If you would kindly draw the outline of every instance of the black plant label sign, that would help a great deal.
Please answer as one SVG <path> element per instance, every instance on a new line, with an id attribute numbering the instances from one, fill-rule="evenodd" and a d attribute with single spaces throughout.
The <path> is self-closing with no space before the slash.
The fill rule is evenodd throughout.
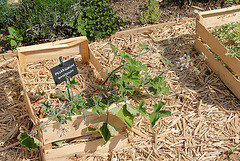
<path id="1" fill-rule="evenodd" d="M 66 81 L 66 76 L 72 77 L 78 74 L 78 71 L 75 63 L 74 58 L 71 59 L 64 62 L 62 63 L 64 64 L 59 64 L 59 65 L 52 68 L 51 67 L 51 72 L 56 85 L 62 83 L 64 81 Z"/>

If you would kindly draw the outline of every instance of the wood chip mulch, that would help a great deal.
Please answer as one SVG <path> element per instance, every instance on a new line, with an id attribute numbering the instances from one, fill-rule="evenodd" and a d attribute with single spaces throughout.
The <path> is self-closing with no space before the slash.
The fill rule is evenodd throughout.
<path id="1" fill-rule="evenodd" d="M 155 128 L 151 129 L 148 118 L 140 116 L 136 119 L 132 131 L 128 131 L 129 137 L 129 146 L 118 152 L 112 152 L 109 154 L 102 154 L 91 156 L 85 156 L 82 160 L 174 160 L 239 160 L 240 144 L 240 121 L 239 116 L 240 102 L 212 71 L 204 61 L 203 57 L 195 51 L 194 47 L 195 21 L 189 21 L 185 23 L 179 23 L 173 26 L 165 26 L 159 29 L 149 30 L 143 33 L 131 34 L 127 36 L 122 35 L 118 37 L 114 37 L 97 42 L 91 42 L 90 48 L 101 63 L 106 71 L 110 72 L 118 66 L 121 59 L 113 56 L 115 55 L 111 52 L 110 42 L 133 56 L 143 52 L 138 43 L 146 43 L 150 45 L 151 50 L 137 58 L 148 66 L 150 75 L 158 75 L 164 72 L 163 76 L 170 89 L 169 95 L 163 95 L 155 100 L 163 100 L 167 105 L 163 108 L 172 111 L 172 116 L 161 118 Z M 18 144 L 17 137 L 20 129 L 31 129 L 32 125 L 25 110 L 20 86 L 18 73 L 12 62 L 14 58 L 6 60 L 1 56 L 0 67 L 0 82 L 2 90 L 0 92 L 1 99 L 0 118 L 1 125 L 0 138 L 0 160 L 39 160 L 39 150 L 30 151 Z M 130 98 L 130 103 L 135 104 L 141 99 L 145 100 L 150 111 L 153 103 L 151 99 L 145 94 Z M 171 60 L 173 66 L 168 65 L 163 59 L 164 58 Z M 230 149 L 236 149 L 233 154 L 228 153 Z"/>

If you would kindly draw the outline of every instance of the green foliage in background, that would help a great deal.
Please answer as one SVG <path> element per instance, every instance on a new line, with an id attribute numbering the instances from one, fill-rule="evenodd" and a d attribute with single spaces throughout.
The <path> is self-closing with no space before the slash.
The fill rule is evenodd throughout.
<path id="1" fill-rule="evenodd" d="M 89 41 L 97 39 L 98 40 L 104 38 L 113 34 L 124 24 L 122 18 L 118 17 L 116 11 L 113 10 L 112 6 L 107 3 L 108 0 L 82 0 L 80 4 L 82 8 L 82 17 L 79 17 L 75 26 L 77 26 L 78 32 L 88 37 Z"/>
<path id="2" fill-rule="evenodd" d="M 15 14 L 15 21 L 13 25 L 15 29 L 19 29 L 24 31 L 24 41 L 38 41 L 42 39 L 53 39 L 57 38 L 66 37 L 71 34 L 72 30 L 70 26 L 70 22 L 75 22 L 80 12 L 78 5 L 79 0 L 39 0 L 22 0 L 19 4 Z"/>
<path id="3" fill-rule="evenodd" d="M 140 20 L 142 24 L 144 24 L 151 23 L 149 24 L 155 23 L 159 20 L 161 13 L 160 9 L 159 8 L 160 6 L 158 1 L 156 0 L 151 0 L 147 2 L 147 10 L 143 12 L 140 16 Z"/>
<path id="4" fill-rule="evenodd" d="M 23 38 L 23 37 L 20 30 L 14 30 L 13 28 L 9 27 L 8 28 L 9 34 L 7 38 L 5 40 L 10 43 L 11 47 L 14 49 L 22 44 Z"/>
<path id="5" fill-rule="evenodd" d="M 8 0 L 0 0 L 0 29 L 3 28 L 8 27 L 6 26 L 11 26 L 13 22 L 14 12 L 15 6 L 14 4 L 10 4 L 9 5 Z"/>
<path id="6" fill-rule="evenodd" d="M 239 0 L 224 0 L 224 3 L 234 5 L 239 4 Z"/>
<path id="7" fill-rule="evenodd" d="M 35 43 L 46 40 L 52 40 L 66 38 L 74 36 L 72 35 L 81 36 L 88 36 L 89 41 L 104 38 L 113 34 L 117 31 L 124 22 L 107 2 L 107 0 L 50 0 L 23 0 L 18 3 L 13 11 L 8 9 L 9 6 L 6 1 L 4 9 L 0 11 L 1 14 L 5 13 L 7 15 L 0 17 L 0 24 L 8 24 L 4 21 L 12 22 L 12 26 L 16 31 L 21 30 L 24 42 L 28 42 Z M 4 6 L 0 6 L 3 8 Z"/>

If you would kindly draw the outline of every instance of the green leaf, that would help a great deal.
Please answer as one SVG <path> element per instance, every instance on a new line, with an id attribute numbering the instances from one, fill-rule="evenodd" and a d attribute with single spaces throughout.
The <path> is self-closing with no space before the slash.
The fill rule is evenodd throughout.
<path id="1" fill-rule="evenodd" d="M 103 103 L 102 98 L 103 97 L 95 97 L 94 95 L 93 100 L 95 104 L 94 108 L 93 106 L 92 108 L 92 112 L 96 112 L 100 117 L 102 111 L 102 113 L 105 113 L 106 106 L 107 105 Z"/>
<path id="2" fill-rule="evenodd" d="M 115 105 L 117 106 L 109 110 L 110 113 L 114 115 L 115 115 L 120 111 L 121 107 L 119 105 Z"/>
<path id="3" fill-rule="evenodd" d="M 172 61 L 166 58 L 163 58 L 163 62 L 164 60 L 168 65 L 173 66 L 172 62 L 170 62 Z"/>
<path id="4" fill-rule="evenodd" d="M 19 42 L 23 41 L 23 38 L 19 33 L 16 38 L 16 40 L 20 41 Z"/>
<path id="5" fill-rule="evenodd" d="M 26 147 L 30 150 L 35 149 L 38 147 L 36 146 L 40 146 L 42 145 L 40 141 L 34 137 L 30 135 L 29 136 L 27 132 L 23 132 L 21 133 L 20 133 L 18 137 L 19 141 L 21 144 L 22 145 Z"/>
<path id="6" fill-rule="evenodd" d="M 64 142 L 64 140 L 59 140 L 61 141 L 55 141 L 54 144 L 58 146 L 61 146 Z"/>
<path id="7" fill-rule="evenodd" d="M 99 129 L 103 126 L 103 122 L 99 122 L 99 123 L 92 124 L 88 126 L 87 131 L 88 132 L 92 132 L 99 131 Z"/>
<path id="8" fill-rule="evenodd" d="M 154 112 L 150 114 L 148 114 L 150 119 L 152 129 L 154 127 L 155 127 L 159 119 L 164 116 L 171 116 L 171 111 L 166 110 L 162 110 L 158 112 Z"/>
<path id="9" fill-rule="evenodd" d="M 14 39 L 14 36 L 12 35 L 8 35 L 8 38 L 13 39 Z M 8 40 L 9 42 L 9 39 Z"/>
<path id="10" fill-rule="evenodd" d="M 79 32 L 82 36 L 86 36 L 87 34 L 85 30 L 84 30 L 80 27 L 78 27 L 78 34 Z"/>
<path id="11" fill-rule="evenodd" d="M 96 123 L 91 125 L 87 128 L 87 132 L 93 132 L 97 131 L 100 132 L 100 133 L 104 140 L 104 144 L 105 144 L 110 140 L 111 136 L 111 134 L 108 128 L 108 123 L 106 122 L 102 123 L 104 122 L 99 122 L 101 123 Z M 114 130 L 114 126 L 113 128 L 110 124 L 109 126 L 111 129 L 113 133 L 115 133 Z M 117 130 L 116 128 L 115 130 Z"/>
<path id="12" fill-rule="evenodd" d="M 17 46 L 17 42 L 16 41 L 12 39 L 11 41 L 10 39 L 10 45 L 13 47 Z"/>
<path id="13" fill-rule="evenodd" d="M 73 85 L 77 85 L 79 82 L 75 80 L 74 76 L 71 81 L 71 79 L 68 75 L 67 77 L 66 75 L 67 83 L 68 88 L 72 88 Z"/>
<path id="14" fill-rule="evenodd" d="M 134 116 L 126 109 L 126 106 L 123 106 L 123 110 L 122 108 L 116 115 L 117 116 L 124 122 L 129 129 L 131 129 L 132 128 Z"/>
<path id="15" fill-rule="evenodd" d="M 139 44 L 140 47 L 146 50 L 149 50 L 149 45 L 145 43 L 141 43 L 143 44 Z"/>
<path id="16" fill-rule="evenodd" d="M 165 104 L 164 102 L 160 101 L 158 101 L 158 103 L 153 105 L 154 112 L 159 112 Z"/>
<path id="17" fill-rule="evenodd" d="M 42 110 L 43 112 L 48 113 L 48 112 L 51 108 L 52 105 L 47 101 L 48 102 L 41 102 L 42 106 L 43 104 Z"/>
<path id="18" fill-rule="evenodd" d="M 134 91 L 134 89 L 130 87 L 126 87 L 130 84 L 128 83 L 127 83 L 121 79 L 119 79 L 116 84 L 117 84 L 118 87 L 121 93 L 122 98 L 123 97 L 128 93 L 126 92 L 130 92 L 132 95 Z"/>
<path id="19" fill-rule="evenodd" d="M 138 71 L 136 66 L 127 66 L 126 69 L 127 73 L 123 73 L 122 76 L 122 80 L 126 81 L 127 82 L 132 82 L 135 87 L 138 88 L 141 83 L 141 77 L 139 73 L 139 71 Z"/>
<path id="20" fill-rule="evenodd" d="M 108 128 L 108 123 L 106 122 L 104 123 L 103 124 L 103 125 L 100 129 L 100 133 L 102 136 L 105 142 L 103 143 L 105 144 L 110 140 L 111 136 L 111 134 Z"/>
<path id="21" fill-rule="evenodd" d="M 138 111 L 137 111 L 128 105 L 126 104 L 124 105 L 122 105 L 126 107 L 127 111 L 133 115 L 133 116 L 137 116 L 138 115 Z"/>
<path id="22" fill-rule="evenodd" d="M 147 110 L 148 109 L 143 107 L 146 103 L 145 102 L 141 100 L 138 106 L 136 106 L 136 110 L 140 111 L 138 112 L 140 113 L 144 116 L 146 116 Z"/>
<path id="23" fill-rule="evenodd" d="M 167 83 L 162 80 L 163 78 L 161 76 L 158 76 L 154 77 L 154 79 L 149 79 L 149 84 L 153 86 L 151 87 L 150 87 L 147 89 L 155 95 L 158 94 L 158 95 L 162 93 L 162 92 L 166 94 L 169 93 L 169 89 L 166 84 Z"/>
<path id="24" fill-rule="evenodd" d="M 64 92 L 60 90 L 57 90 L 55 94 L 53 95 L 56 97 L 61 98 L 59 99 L 64 100 L 68 99 L 69 96 L 68 96 L 67 92 Z"/>
<path id="25" fill-rule="evenodd" d="M 113 125 L 109 123 L 107 125 L 109 131 L 112 137 L 113 136 L 118 136 L 119 134 L 120 129 Z"/>
<path id="26" fill-rule="evenodd" d="M 9 34 L 11 35 L 15 35 L 16 32 L 13 28 L 9 27 L 8 28 Z"/>
<path id="27" fill-rule="evenodd" d="M 118 48 L 112 44 L 110 44 L 112 50 L 115 55 L 117 55 L 118 51 Z"/>
<path id="28" fill-rule="evenodd" d="M 71 102 L 71 105 L 73 109 L 77 109 L 78 110 L 78 114 L 81 114 L 81 110 L 85 108 L 86 104 L 85 106 L 86 102 L 86 100 L 82 98 L 80 94 L 78 94 L 74 97 L 74 101 Z"/>

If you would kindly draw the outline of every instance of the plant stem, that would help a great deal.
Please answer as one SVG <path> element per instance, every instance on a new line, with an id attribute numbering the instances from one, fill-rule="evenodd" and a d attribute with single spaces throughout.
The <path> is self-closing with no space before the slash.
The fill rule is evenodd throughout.
<path id="1" fill-rule="evenodd" d="M 155 99 L 154 99 L 148 91 L 144 86 L 142 86 L 143 88 L 147 93 L 154 102 L 156 105 L 157 103 Z"/>
<path id="2" fill-rule="evenodd" d="M 125 65 L 120 65 L 120 66 L 116 68 L 110 73 L 106 79 L 101 85 L 107 84 L 106 83 L 114 72 L 115 72 L 124 66 Z"/>

